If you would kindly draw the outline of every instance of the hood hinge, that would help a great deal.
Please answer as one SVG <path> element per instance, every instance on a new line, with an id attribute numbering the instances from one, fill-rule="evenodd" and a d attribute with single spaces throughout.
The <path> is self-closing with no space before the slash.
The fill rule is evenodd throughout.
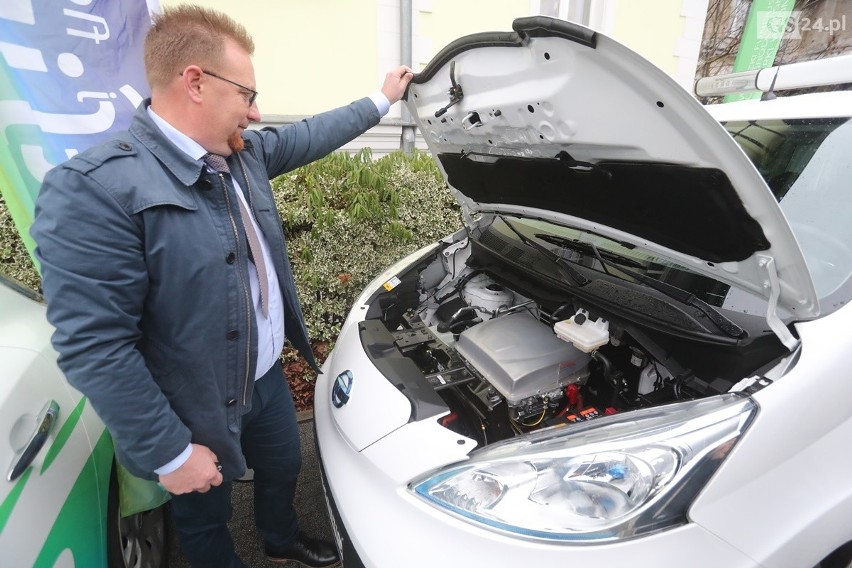
<path id="1" fill-rule="evenodd" d="M 473 213 L 465 200 L 458 200 L 460 205 L 460 212 L 464 225 L 470 229 L 473 229 L 476 225 L 476 220 Z"/>
<path id="2" fill-rule="evenodd" d="M 775 266 L 773 257 L 765 255 L 758 255 L 758 266 L 764 278 L 764 288 L 769 289 L 769 293 L 766 319 L 770 328 L 784 345 L 792 352 L 799 344 L 799 340 L 794 337 L 778 316 L 777 311 L 778 299 L 780 295 L 780 290 L 779 281 Z"/>

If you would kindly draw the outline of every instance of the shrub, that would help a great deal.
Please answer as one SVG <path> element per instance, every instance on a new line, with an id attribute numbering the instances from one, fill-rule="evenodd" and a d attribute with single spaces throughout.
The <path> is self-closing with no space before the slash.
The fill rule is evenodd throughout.
<path id="1" fill-rule="evenodd" d="M 383 269 L 405 255 L 459 228 L 458 205 L 446 189 L 442 178 L 431 156 L 417 151 L 410 156 L 398 152 L 373 161 L 367 150 L 355 155 L 335 154 L 273 180 L 273 191 L 282 216 L 295 278 L 310 335 L 316 341 L 333 343 L 353 301 L 363 288 Z"/>

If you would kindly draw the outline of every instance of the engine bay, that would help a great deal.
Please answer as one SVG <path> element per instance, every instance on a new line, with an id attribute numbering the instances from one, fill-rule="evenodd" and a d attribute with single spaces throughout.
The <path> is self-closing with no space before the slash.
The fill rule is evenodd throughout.
<path id="1" fill-rule="evenodd" d="M 734 342 L 670 331 L 660 325 L 647 325 L 608 306 L 543 285 L 529 272 L 491 258 L 475 241 L 465 236 L 454 242 L 444 242 L 439 250 L 396 277 L 371 299 L 367 317 L 374 331 L 368 336 L 362 331 L 362 342 L 369 353 L 393 351 L 393 357 L 404 359 L 408 386 L 397 385 L 415 408 L 429 398 L 432 405 L 446 405 L 440 424 L 483 445 L 549 426 L 566 426 L 605 415 L 727 392 L 736 382 L 774 365 L 785 352 L 771 335 L 754 333 Z M 401 369 L 400 361 L 381 369 L 389 377 Z M 384 339 L 378 339 L 375 330 L 380 321 Z"/>

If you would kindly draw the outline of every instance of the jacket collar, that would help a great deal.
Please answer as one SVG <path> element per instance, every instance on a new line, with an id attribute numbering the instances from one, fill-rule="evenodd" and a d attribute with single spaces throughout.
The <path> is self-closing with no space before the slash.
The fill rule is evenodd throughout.
<path id="1" fill-rule="evenodd" d="M 136 110 L 128 131 L 179 180 L 186 186 L 191 186 L 198 181 L 204 170 L 204 165 L 202 161 L 194 159 L 170 141 L 149 115 L 147 110 L 151 102 L 150 98 L 144 100 Z"/>

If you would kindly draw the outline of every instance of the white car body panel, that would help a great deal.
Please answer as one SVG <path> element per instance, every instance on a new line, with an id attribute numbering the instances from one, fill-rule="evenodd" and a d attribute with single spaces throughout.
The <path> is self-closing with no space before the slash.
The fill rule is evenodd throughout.
<path id="1" fill-rule="evenodd" d="M 475 448 L 477 444 L 475 440 L 455 433 L 439 424 L 437 420 L 424 420 L 408 423 L 361 452 L 365 458 L 382 467 L 385 474 L 392 482 L 403 485 L 414 477 L 438 468 L 467 459 L 467 454 Z"/>
<path id="2" fill-rule="evenodd" d="M 434 157 L 442 153 L 467 153 L 527 157 L 551 158 L 566 148 L 574 159 L 593 163 L 606 160 L 659 162 L 718 169 L 726 173 L 750 215 L 760 224 L 772 247 L 739 262 L 714 263 L 664 247 L 656 246 L 629 233 L 554 212 L 532 211 L 535 215 L 636 244 L 708 276 L 768 298 L 770 292 L 761 257 L 774 257 L 780 288 L 779 304 L 799 318 L 812 318 L 819 313 L 816 294 L 801 251 L 775 199 L 751 162 L 726 132 L 691 95 L 650 62 L 606 36 L 597 33 L 595 48 L 560 38 L 532 38 L 522 47 L 479 47 L 453 55 L 455 79 L 463 86 L 465 97 L 439 119 L 433 115 L 449 102 L 450 64 L 445 64 L 426 83 L 411 83 L 407 103 Z M 485 210 L 515 212 L 519 210 L 499 203 L 475 203 L 456 190 L 456 197 L 471 211 Z M 471 112 L 477 112 L 482 125 L 468 127 L 464 122 Z M 501 111 L 499 116 L 492 116 L 495 108 Z"/>
<path id="3" fill-rule="evenodd" d="M 0 551 L 13 551 L 16 562 L 21 566 L 34 566 L 72 487 L 81 475 L 85 467 L 92 467 L 87 462 L 92 449 L 82 423 L 78 423 L 67 442 L 47 469 L 43 470 L 48 450 L 55 441 L 60 426 L 76 405 L 61 376 L 53 375 L 59 380 L 52 385 L 43 377 L 50 377 L 52 366 L 39 355 L 21 350 L 17 355 L 0 348 L 0 356 L 5 362 L 14 358 L 22 363 L 21 368 L 10 367 L 6 369 L 12 376 L 30 377 L 0 403 L 0 431 L 12 433 L 12 440 L 6 439 L 0 449 L 0 460 L 7 469 L 11 463 L 14 450 L 23 446 L 36 425 L 36 417 L 47 399 L 56 400 L 60 407 L 59 422 L 31 466 L 32 470 L 23 491 L 16 501 L 14 509 L 0 535 Z M 15 484 L 3 479 L 0 501 L 4 501 Z M 103 528 L 96 525 L 86 528 L 96 534 Z M 40 382 L 45 388 L 39 392 L 30 386 Z M 33 527 L 37 527 L 41 530 L 34 534 Z"/>
<path id="4" fill-rule="evenodd" d="M 0 385 L 0 432 L 8 433 L 0 443 L 0 458 L 5 478 L 18 452 L 25 446 L 36 426 L 36 418 L 46 403 L 51 400 L 58 402 L 59 408 L 56 424 L 29 469 L 16 482 L 0 481 L 0 502 L 13 505 L 0 534 L 0 550 L 13 556 L 20 566 L 35 565 L 74 484 L 83 476 L 84 469 L 94 467 L 89 461 L 96 440 L 105 428 L 88 405 L 84 405 L 80 418 L 52 462 L 46 463 L 47 456 L 69 416 L 81 402 L 82 395 L 69 386 L 55 365 L 55 352 L 47 341 L 52 329 L 44 317 L 44 307 L 0 284 L 0 294 L 4 306 L 3 324 L 0 328 L 0 358 L 4 363 Z M 82 529 L 93 535 L 101 534 L 103 523 Z M 11 495 L 12 490 L 22 490 L 17 497 Z M 73 553 L 67 549 L 62 555 L 73 557 Z M 80 517 L 81 523 L 92 519 L 88 517 Z M 97 508 L 106 504 L 91 503 Z M 28 476 L 24 484 L 23 476 Z"/>
<path id="5" fill-rule="evenodd" d="M 340 372 L 351 370 L 354 377 L 348 403 L 334 412 L 334 419 L 352 447 L 359 451 L 407 423 L 411 414 L 411 405 L 407 398 L 372 365 L 359 340 L 357 322 L 351 321 L 339 338 L 340 349 L 335 351 L 334 360 L 346 361 L 346 368 L 331 367 L 333 375 L 328 378 L 333 381 Z M 376 412 L 376 408 L 381 408 L 382 412 Z M 327 398 L 332 395 L 329 389 Z"/>
<path id="6" fill-rule="evenodd" d="M 852 468 L 852 454 L 848 450 L 852 436 L 852 418 L 848 407 L 852 398 L 852 376 L 839 374 L 837 369 L 849 369 L 848 357 L 852 350 L 852 310 L 845 308 L 815 321 L 796 325 L 803 346 L 800 358 L 793 369 L 775 383 L 753 395 L 761 408 L 752 426 L 693 505 L 690 514 L 692 520 L 708 527 L 721 538 L 746 551 L 768 567 L 812 566 L 819 561 L 818 551 L 831 550 L 848 540 L 852 510 L 852 487 L 848 473 Z"/>

